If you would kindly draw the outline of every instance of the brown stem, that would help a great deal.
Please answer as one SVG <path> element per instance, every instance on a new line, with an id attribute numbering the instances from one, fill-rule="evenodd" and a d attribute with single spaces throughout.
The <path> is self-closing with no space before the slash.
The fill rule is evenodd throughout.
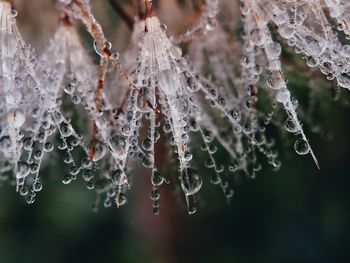
<path id="1" fill-rule="evenodd" d="M 91 137 L 89 148 L 90 148 L 89 153 L 89 159 L 92 161 L 94 157 L 96 152 L 95 147 L 96 142 L 97 128 L 96 122 L 94 120 L 92 130 L 92 139 Z"/>
<path id="2" fill-rule="evenodd" d="M 98 81 L 96 92 L 96 96 L 95 101 L 96 109 L 97 111 L 101 110 L 102 106 L 102 93 L 103 91 L 105 78 L 107 70 L 107 60 L 102 58 L 99 66 Z"/>
<path id="3" fill-rule="evenodd" d="M 59 19 L 62 24 L 62 25 L 67 26 L 72 26 L 72 22 L 70 18 L 67 10 L 65 6 L 62 6 L 60 11 L 61 12 L 60 17 Z"/>
<path id="4" fill-rule="evenodd" d="M 98 72 L 98 81 L 96 91 L 95 105 L 97 114 L 102 108 L 102 97 L 104 85 L 104 83 L 107 71 L 108 63 L 108 59 L 104 58 L 101 58 L 101 59 Z M 97 126 L 95 120 L 93 124 L 92 137 L 90 143 L 89 160 L 93 160 L 96 151 L 95 147 L 97 131 Z"/>
<path id="5" fill-rule="evenodd" d="M 103 51 L 107 46 L 108 42 L 103 32 L 102 31 L 101 27 L 90 13 L 90 12 L 84 3 L 80 0 L 71 0 L 73 1 L 71 2 L 76 4 L 80 10 L 82 14 L 82 19 L 86 26 L 90 34 L 93 38 L 98 44 L 101 48 Z"/>
<path id="6" fill-rule="evenodd" d="M 119 0 L 109 0 L 110 5 L 112 6 L 122 19 L 126 24 L 131 31 L 133 29 L 134 21 L 134 20 L 126 11 L 120 4 L 118 1 Z"/>
<path id="7" fill-rule="evenodd" d="M 60 23 L 61 21 L 62 25 L 67 26 L 72 26 L 72 23 L 69 17 L 70 16 L 64 16 L 60 18 Z"/>
<path id="8" fill-rule="evenodd" d="M 153 15 L 152 4 L 152 0 L 145 0 L 146 16 L 146 18 L 151 17 Z"/>

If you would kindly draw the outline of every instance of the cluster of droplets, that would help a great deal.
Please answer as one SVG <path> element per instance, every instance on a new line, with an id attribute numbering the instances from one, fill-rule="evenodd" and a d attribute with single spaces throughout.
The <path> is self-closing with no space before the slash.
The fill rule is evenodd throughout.
<path id="1" fill-rule="evenodd" d="M 146 161 L 142 163 L 151 170 L 152 191 L 151 196 L 154 212 L 159 213 L 159 193 L 157 188 L 167 181 L 160 174 L 155 165 L 155 144 L 160 136 L 160 132 L 168 133 L 171 148 L 177 159 L 180 185 L 185 196 L 189 214 L 196 212 L 195 205 L 196 201 L 195 196 L 202 186 L 202 179 L 191 163 L 193 156 L 191 152 L 191 132 L 199 134 L 203 141 L 202 151 L 208 153 L 208 158 L 205 162 L 206 167 L 214 170 L 214 174 L 211 179 L 212 183 L 220 186 L 226 198 L 230 199 L 233 195 L 233 190 L 228 181 L 227 175 L 233 172 L 240 171 L 247 175 L 253 177 L 260 168 L 256 161 L 256 149 L 269 157 L 271 162 L 276 163 L 276 155 L 272 152 L 264 134 L 264 130 L 259 128 L 256 118 L 251 117 L 252 113 L 242 113 L 238 110 L 242 104 L 238 97 L 230 96 L 231 92 L 227 89 L 221 90 L 210 80 L 200 76 L 189 62 L 182 55 L 181 49 L 171 43 L 166 34 L 166 27 L 161 24 L 156 16 L 152 16 L 145 19 L 145 30 L 136 67 L 132 76 L 137 88 L 129 96 L 127 101 L 132 110 L 127 116 L 134 118 L 125 123 L 140 123 L 144 119 L 148 125 L 148 137 L 139 143 L 143 146 L 133 146 Z M 218 141 L 236 162 L 227 167 L 217 162 L 215 156 L 217 149 L 215 145 Z M 226 121 L 225 130 L 217 129 L 218 125 L 212 116 L 213 111 L 225 116 Z M 135 128 L 132 133 L 137 137 L 140 133 Z M 240 124 L 243 119 L 246 123 Z M 157 130 L 162 126 L 162 131 Z M 234 134 L 233 139 L 229 134 Z M 248 108 L 253 108 L 252 104 Z"/>
<path id="2" fill-rule="evenodd" d="M 339 86 L 346 89 L 350 89 L 349 58 L 349 45 L 343 43 L 340 38 L 338 33 L 342 31 L 348 40 L 349 36 L 349 30 L 350 22 L 347 10 L 349 9 L 349 5 L 346 1 L 328 0 L 299 1 L 293 0 L 281 4 L 282 1 L 265 1 L 256 1 L 256 7 L 259 11 L 260 16 L 259 19 L 267 23 L 271 22 L 275 25 L 280 36 L 286 39 L 289 46 L 293 47 L 298 54 L 302 54 L 308 66 L 312 68 L 318 67 L 328 80 L 336 80 Z M 330 18 L 328 15 L 325 10 L 329 10 Z"/>
<path id="3" fill-rule="evenodd" d="M 219 0 L 206 0 L 201 12 L 199 21 L 184 34 L 177 37 L 167 37 L 167 27 L 151 12 L 147 12 L 146 19 L 135 22 L 130 51 L 123 55 L 124 68 L 119 61 L 119 53 L 112 51 L 112 47 L 94 16 L 88 0 L 59 0 L 65 11 L 61 23 L 43 54 L 37 59 L 31 47 L 25 44 L 16 26 L 16 12 L 7 1 L 0 0 L 0 95 L 3 99 L 0 104 L 0 183 L 10 177 L 15 179 L 19 194 L 26 197 L 28 203 L 33 203 L 37 194 L 43 189 L 40 168 L 48 161 L 45 156 L 56 148 L 63 152 L 63 162 L 70 168 L 61 178 L 63 184 L 69 184 L 80 176 L 86 183 L 87 188 L 96 192 L 96 210 L 102 200 L 103 207 L 110 207 L 114 202 L 117 208 L 127 203 L 126 195 L 132 184 L 131 169 L 137 161 L 150 170 L 150 197 L 154 215 L 160 212 L 160 188 L 171 180 L 162 175 L 156 156 L 163 153 L 157 151 L 161 136 L 167 136 L 171 154 L 175 157 L 178 185 L 184 194 L 189 214 L 196 213 L 197 195 L 204 181 L 195 168 L 197 156 L 193 156 L 197 136 L 202 142 L 200 149 L 206 156 L 205 167 L 212 170 L 210 182 L 220 188 L 228 201 L 233 195 L 232 174 L 241 174 L 253 179 L 262 166 L 258 155 L 263 156 L 276 171 L 281 165 L 273 148 L 273 140 L 267 137 L 266 128 L 272 122 L 278 103 L 286 111 L 287 117 L 283 125 L 286 131 L 299 137 L 293 146 L 299 155 L 310 154 L 318 164 L 297 114 L 298 101 L 291 96 L 281 63 L 281 46 L 272 35 L 271 26 L 276 26 L 278 32 L 296 52 L 302 54 L 308 66 L 319 67 L 329 80 L 336 79 L 339 86 L 350 89 L 350 75 L 348 71 L 350 48 L 339 40 L 329 21 L 334 19 L 338 24 L 338 30 L 349 36 L 349 5 L 339 0 L 287 1 L 248 0 L 241 2 L 243 44 L 239 45 L 232 35 L 216 18 L 219 8 Z M 81 42 L 71 18 L 81 19 L 94 40 L 93 47 L 100 60 L 99 67 L 94 64 Z M 267 114 L 261 111 L 258 106 L 260 90 L 269 96 L 273 106 Z M 226 152 L 231 161 L 223 164 L 216 156 Z M 239 65 L 234 65 L 238 48 L 242 50 L 242 58 Z M 79 135 L 76 128 L 80 125 L 92 132 Z M 188 56 L 183 56 L 180 46 L 185 41 L 187 46 Z M 75 106 L 73 111 L 65 112 L 66 104 Z M 325 13 L 324 8 L 330 9 L 330 19 Z M 115 69 L 120 73 L 118 77 L 114 75 Z M 105 86 L 120 87 L 106 89 Z"/>
<path id="4" fill-rule="evenodd" d="M 15 174 L 28 174 L 27 166 L 22 166 L 20 160 L 23 143 L 24 130 L 30 129 L 31 116 L 28 115 L 40 101 L 41 96 L 39 90 L 40 82 L 35 72 L 37 61 L 32 48 L 28 45 L 26 45 L 17 28 L 16 21 L 17 11 L 13 9 L 9 2 L 0 1 L 0 39 L 1 43 L 0 52 L 0 97 L 1 95 L 0 108 L 0 156 L 2 165 L 1 172 L 4 176 L 8 176 L 8 172 L 12 172 Z"/>
<path id="5" fill-rule="evenodd" d="M 244 36 L 245 43 L 243 47 L 247 54 L 242 60 L 241 65 L 251 71 L 249 78 L 251 82 L 258 83 L 261 78 L 262 69 L 261 62 L 266 70 L 266 84 L 260 87 L 267 88 L 267 92 L 273 96 L 278 103 L 282 104 L 288 116 L 285 127 L 287 131 L 300 136 L 294 145 L 295 150 L 298 154 L 303 155 L 310 153 L 318 167 L 318 162 L 310 146 L 301 124 L 298 118 L 297 113 L 298 102 L 292 97 L 284 75 L 280 58 L 281 54 L 281 45 L 273 40 L 268 24 L 269 20 L 267 20 L 259 1 L 250 1 L 246 3 L 242 3 L 242 13 L 244 21 Z M 278 21 L 282 20 L 279 16 Z"/>
<path id="6" fill-rule="evenodd" d="M 79 40 L 78 34 L 68 18 L 63 18 L 60 26 L 55 33 L 46 50 L 41 56 L 36 71 L 42 84 L 41 91 L 45 96 L 41 104 L 33 110 L 32 116 L 33 120 L 32 126 L 24 140 L 23 152 L 21 157 L 23 165 L 29 165 L 31 177 L 21 175 L 20 181 L 20 194 L 29 196 L 28 202 L 34 202 L 35 193 L 42 189 L 36 185 L 41 185 L 39 175 L 40 169 L 45 153 L 51 152 L 56 145 L 58 150 L 63 151 L 63 162 L 69 167 L 67 172 L 63 174 L 61 179 L 64 184 L 68 184 L 77 178 L 77 176 L 82 169 L 77 159 L 80 158 L 84 151 L 83 139 L 73 127 L 71 119 L 64 116 L 62 112 L 62 106 L 65 96 L 69 97 L 72 105 L 82 105 L 76 109 L 80 118 L 84 116 L 83 108 L 93 118 L 96 111 L 94 108 L 94 90 L 95 82 L 93 77 L 95 74 L 95 67 L 87 53 L 84 49 Z M 79 151 L 75 151 L 78 147 L 83 149 Z M 78 152 L 76 158 L 74 152 Z"/>
<path id="7" fill-rule="evenodd" d="M 257 66 L 246 67 L 245 61 L 249 58 L 245 57 L 242 64 L 243 68 L 240 78 L 235 72 L 234 60 L 236 59 L 235 50 L 241 48 L 235 43 L 230 35 L 218 24 L 215 30 L 192 42 L 190 46 L 189 54 L 196 67 L 201 70 L 201 74 L 213 80 L 207 84 L 212 99 L 218 97 L 221 105 L 227 108 L 226 113 L 229 119 L 233 124 L 231 127 L 235 134 L 233 142 L 223 138 L 219 139 L 222 145 L 226 145 L 225 149 L 234 148 L 236 152 L 228 151 L 235 161 L 235 165 L 231 165 L 230 171 L 235 172 L 240 170 L 253 179 L 256 173 L 261 167 L 256 158 L 258 152 L 266 156 L 270 164 L 277 169 L 280 167 L 280 163 L 277 159 L 277 154 L 271 150 L 272 142 L 269 142 L 265 134 L 266 126 L 269 122 L 262 122 L 261 113 L 257 108 L 258 96 L 257 80 L 261 70 Z M 210 130 L 216 130 L 218 124 L 212 123 Z M 205 123 L 210 123 L 207 115 L 205 119 Z M 218 46 L 218 42 L 223 44 Z M 249 57 L 253 61 L 254 57 Z M 217 130 L 216 134 L 221 134 Z M 225 133 L 230 134 L 229 130 Z"/>
<path id="8" fill-rule="evenodd" d="M 42 184 L 39 174 L 46 155 L 54 150 L 55 146 L 63 152 L 63 161 L 70 166 L 68 176 L 64 176 L 62 180 L 66 183 L 75 179 L 80 167 L 74 162 L 73 151 L 77 146 L 81 145 L 82 139 L 71 125 L 71 120 L 63 115 L 61 107 L 64 94 L 68 94 L 75 105 L 81 103 L 82 94 L 88 96 L 89 86 L 87 82 L 90 76 L 89 67 L 81 53 L 83 49 L 78 43 L 78 37 L 74 30 L 65 24 L 59 28 L 44 54 L 37 60 L 32 48 L 25 44 L 16 26 L 15 16 L 18 12 L 14 12 L 9 2 L 1 2 L 1 51 L 2 79 L 7 82 L 1 84 L 1 92 L 5 99 L 1 114 L 1 152 L 4 156 L 5 162 L 2 167 L 2 172 L 10 176 L 11 170 L 14 175 L 18 191 L 21 195 L 26 197 L 28 203 L 34 203 L 36 194 L 42 190 Z"/>

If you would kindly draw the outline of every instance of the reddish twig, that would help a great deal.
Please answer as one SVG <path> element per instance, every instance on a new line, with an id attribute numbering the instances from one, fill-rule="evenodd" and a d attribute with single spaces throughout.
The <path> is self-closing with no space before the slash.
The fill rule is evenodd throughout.
<path id="1" fill-rule="evenodd" d="M 62 25 L 67 26 L 72 26 L 72 23 L 67 10 L 65 6 L 61 6 L 60 9 L 60 13 L 61 11 L 60 15 L 59 20 L 62 24 Z"/>
<path id="2" fill-rule="evenodd" d="M 107 71 L 108 64 L 108 60 L 105 58 L 101 58 L 98 74 L 98 81 L 96 91 L 95 105 L 97 114 L 102 108 L 102 97 L 104 85 L 104 83 Z M 93 126 L 92 137 L 90 141 L 89 160 L 93 160 L 96 151 L 95 146 L 96 142 L 97 128 L 96 121 L 94 121 Z"/>
<path id="3" fill-rule="evenodd" d="M 152 3 L 151 0 L 145 0 L 146 15 L 146 19 L 148 17 L 154 16 L 153 15 Z"/>

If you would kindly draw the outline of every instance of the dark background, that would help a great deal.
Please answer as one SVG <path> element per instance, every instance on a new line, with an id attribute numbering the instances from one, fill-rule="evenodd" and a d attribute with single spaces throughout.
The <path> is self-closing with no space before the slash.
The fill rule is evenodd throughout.
<path id="1" fill-rule="evenodd" d="M 330 109 L 325 114 L 305 126 L 321 123 L 322 133 L 333 135 L 332 139 L 327 140 L 318 134 L 309 132 L 312 145 L 319 159 L 321 170 L 317 170 L 310 156 L 299 156 L 294 152 L 292 135 L 277 141 L 277 146 L 283 165 L 277 173 L 268 168 L 260 172 L 255 180 L 243 183 L 235 188 L 235 195 L 231 204 L 227 204 L 222 194 L 218 188 L 209 184 L 210 172 L 200 174 L 204 179 L 204 185 L 200 195 L 198 213 L 188 217 L 181 195 L 179 199 L 168 186 L 163 187 L 161 194 L 161 212 L 159 216 L 153 216 L 149 196 L 149 177 L 139 171 L 134 177 L 134 185 L 129 193 L 130 199 L 127 206 L 119 209 L 114 207 L 107 209 L 101 208 L 98 213 L 92 212 L 91 207 L 95 197 L 93 192 L 87 191 L 81 179 L 66 186 L 61 183 L 60 179 L 64 172 L 52 155 L 52 164 L 42 172 L 44 188 L 33 205 L 27 205 L 15 192 L 14 188 L 5 184 L 0 188 L 0 263 L 83 262 L 182 262 L 234 262 L 238 263 L 275 262 L 350 262 L 349 250 L 350 216 L 349 165 L 350 148 L 349 129 L 349 108 L 326 98 L 322 98 L 320 112 L 324 106 Z M 53 6 L 38 0 L 33 1 L 17 1 L 19 11 L 23 13 L 19 23 L 27 41 L 31 41 L 38 50 L 42 49 L 45 37 L 50 35 L 55 27 L 56 19 L 39 21 L 38 16 L 33 17 L 31 8 L 47 11 Z M 104 10 L 99 1 L 95 1 L 103 24 L 107 27 L 107 32 L 113 32 L 106 21 L 111 18 L 118 22 L 118 17 L 108 9 L 103 17 Z M 306 84 L 296 78 L 289 84 L 296 87 Z M 121 47 L 126 40 L 117 41 Z M 36 39 L 34 31 L 42 37 Z M 350 99 L 346 92 L 342 95 Z M 49 17 L 46 11 L 42 16 Z M 121 30 L 126 30 L 121 23 Z"/>

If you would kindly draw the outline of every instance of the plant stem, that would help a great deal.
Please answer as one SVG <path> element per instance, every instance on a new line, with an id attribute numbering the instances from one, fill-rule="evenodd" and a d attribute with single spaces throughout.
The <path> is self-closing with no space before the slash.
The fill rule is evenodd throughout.
<path id="1" fill-rule="evenodd" d="M 152 4 L 152 0 L 145 0 L 146 16 L 146 18 L 151 17 L 153 15 Z"/>

